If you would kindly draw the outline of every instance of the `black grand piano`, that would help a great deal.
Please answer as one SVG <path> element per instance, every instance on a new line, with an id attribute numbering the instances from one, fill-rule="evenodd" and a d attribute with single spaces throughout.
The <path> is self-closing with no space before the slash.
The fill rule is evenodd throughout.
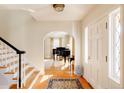
<path id="1" fill-rule="evenodd" d="M 68 48 L 62 47 L 58 47 L 55 49 L 53 49 L 53 58 L 55 61 L 55 55 L 60 56 L 58 57 L 62 56 L 60 57 L 64 58 L 64 62 L 66 63 L 66 58 L 68 57 L 69 59 L 70 54 L 70 50 Z"/>

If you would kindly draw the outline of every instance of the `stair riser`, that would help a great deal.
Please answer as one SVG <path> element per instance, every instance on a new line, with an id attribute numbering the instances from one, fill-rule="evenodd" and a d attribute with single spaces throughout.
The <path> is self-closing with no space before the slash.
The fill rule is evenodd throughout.
<path id="1" fill-rule="evenodd" d="M 4 76 L 6 76 L 9 80 L 13 80 L 12 79 L 14 76 L 14 74 L 9 74 L 5 75 L 5 73 Z"/>
<path id="2" fill-rule="evenodd" d="M 6 71 L 6 69 L 2 69 L 1 71 L 0 69 L 0 74 L 4 74 Z"/>

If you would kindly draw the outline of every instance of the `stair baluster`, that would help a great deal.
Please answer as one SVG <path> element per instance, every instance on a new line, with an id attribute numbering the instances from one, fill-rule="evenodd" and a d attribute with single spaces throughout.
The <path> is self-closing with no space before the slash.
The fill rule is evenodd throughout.
<path id="1" fill-rule="evenodd" d="M 24 59 L 22 59 L 22 54 L 25 54 L 25 51 L 21 51 L 12 45 L 8 42 L 2 38 L 0 36 L 0 66 L 3 67 L 7 67 L 7 70 L 5 71 L 6 75 L 8 71 L 8 73 L 13 73 L 13 75 L 14 73 L 13 78 L 18 77 L 17 88 L 20 88 L 18 89 L 22 88 L 22 84 L 21 79 L 25 77 L 24 76 L 22 72 L 23 62 L 24 64 Z M 18 66 L 16 65 L 17 63 L 18 61 Z M 0 73 L 3 74 L 1 71 Z M 16 68 L 19 67 L 18 69 Z"/>

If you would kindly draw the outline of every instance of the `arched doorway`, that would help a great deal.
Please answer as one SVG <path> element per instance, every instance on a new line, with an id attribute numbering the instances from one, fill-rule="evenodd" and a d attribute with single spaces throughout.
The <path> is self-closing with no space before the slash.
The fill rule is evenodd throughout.
<path id="1" fill-rule="evenodd" d="M 44 49 L 44 51 L 43 55 L 44 53 L 45 68 L 47 69 L 54 64 L 54 66 L 59 66 L 65 64 L 64 61 L 65 60 L 61 57 L 58 58 L 58 56 L 55 56 L 55 61 L 53 58 L 53 49 L 55 49 L 59 47 L 63 47 L 70 50 L 70 55 L 68 56 L 74 57 L 75 55 L 75 49 L 74 40 L 73 36 L 66 32 L 62 32 L 58 31 L 60 32 L 51 32 L 47 34 L 44 38 L 44 43 L 43 41 L 44 45 L 43 43 L 44 47 L 43 45 Z M 70 64 L 68 62 L 68 57 L 66 60 L 66 63 Z M 73 63 L 74 65 L 74 60 Z M 58 61 L 60 62 L 57 62 Z"/>

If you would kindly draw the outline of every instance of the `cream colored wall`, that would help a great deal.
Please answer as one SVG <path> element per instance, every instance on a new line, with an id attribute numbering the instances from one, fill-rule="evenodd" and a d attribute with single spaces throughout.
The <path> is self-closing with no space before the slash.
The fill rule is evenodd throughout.
<path id="1" fill-rule="evenodd" d="M 26 49 L 27 53 L 27 57 L 29 61 L 30 62 L 34 65 L 40 69 L 43 69 L 44 72 L 44 63 L 43 61 L 44 57 L 43 52 L 44 54 L 44 40 L 46 35 L 51 32 L 62 31 L 64 31 L 70 34 L 71 34 L 72 30 L 72 27 L 71 22 L 45 22 L 47 21 L 41 22 L 37 22 L 34 20 L 30 20 L 28 23 L 28 27 L 26 41 L 27 39 L 26 43 L 28 48 Z"/>
<path id="2" fill-rule="evenodd" d="M 52 54 L 51 56 L 52 50 L 52 45 L 51 38 L 49 37 L 45 39 L 44 44 L 45 47 L 44 48 L 45 52 L 44 53 L 45 59 L 49 59 L 52 58 Z"/>
<path id="3" fill-rule="evenodd" d="M 85 38 L 84 33 L 84 28 L 89 25 L 93 23 L 98 22 L 96 21 L 103 17 L 109 14 L 112 10 L 117 8 L 118 7 L 120 6 L 118 5 L 98 5 L 96 8 L 89 13 L 88 14 L 84 19 L 83 21 L 82 19 L 82 46 L 80 47 L 84 48 L 82 50 L 82 55 L 83 65 L 85 68 L 86 64 L 84 62 L 84 56 L 85 58 L 84 53 L 84 49 L 85 51 L 84 46 L 85 42 L 84 44 L 85 39 L 84 36 Z M 109 79 L 109 83 L 110 81 L 109 85 L 110 83 L 109 88 L 120 88 L 121 86 L 121 85 L 116 83 L 113 81 Z"/>
<path id="4" fill-rule="evenodd" d="M 51 32 L 54 32 L 59 31 L 68 33 L 68 34 L 73 36 L 75 40 L 76 43 L 75 50 L 76 53 L 75 54 L 76 58 L 74 59 L 76 60 L 75 63 L 76 65 L 74 66 L 79 66 L 81 62 L 80 57 L 81 50 L 80 49 L 80 32 L 81 32 L 79 28 L 79 24 L 78 22 L 66 21 L 68 22 L 63 21 L 57 22 L 37 22 L 33 20 L 30 20 L 28 24 L 29 24 L 28 26 L 29 28 L 27 32 L 28 33 L 27 40 L 26 38 L 27 42 L 26 43 L 28 47 L 27 51 L 28 55 L 27 57 L 32 64 L 34 63 L 35 60 L 35 64 L 33 64 L 39 67 L 42 68 L 44 67 L 43 58 L 44 58 L 43 55 L 44 48 L 43 43 L 45 35 L 46 35 Z M 33 46 L 32 44 L 33 41 Z"/>
<path id="5" fill-rule="evenodd" d="M 69 37 L 69 42 L 70 48 L 69 46 L 71 53 L 70 55 L 74 55 L 73 52 L 73 37 Z"/>
<path id="6" fill-rule="evenodd" d="M 18 48 L 22 50 L 25 48 L 25 41 L 24 43 L 25 39 L 25 32 L 27 28 L 26 25 L 26 23 L 28 19 L 27 12 L 21 11 L 22 10 L 18 11 L 14 11 L 0 10 L 0 36 L 1 36 L 10 42 Z"/>
<path id="7" fill-rule="evenodd" d="M 40 69 L 42 74 L 43 72 L 44 74 L 44 61 L 43 63 L 44 55 L 44 41 L 45 37 L 48 33 L 53 32 L 59 31 L 69 33 L 67 34 L 72 35 L 76 38 L 74 38 L 77 42 L 75 47 L 76 53 L 76 60 L 75 64 L 78 65 L 80 64 L 80 41 L 78 36 L 77 31 L 79 32 L 78 26 L 78 22 L 74 21 L 38 21 L 34 20 L 29 14 L 28 12 L 23 11 L 7 10 L 9 11 L 4 10 L 0 10 L 0 36 L 4 38 L 14 45 L 18 48 L 26 51 L 26 60 L 29 62 L 38 69 Z M 74 33 L 76 34 L 73 34 Z"/>
<path id="8" fill-rule="evenodd" d="M 75 63 L 76 65 L 74 66 L 79 66 L 80 64 L 80 52 L 81 54 L 80 45 L 80 33 L 79 24 L 81 24 L 77 21 L 37 21 L 31 17 L 29 13 L 25 11 L 19 10 L 18 11 L 14 10 L 0 10 L 0 36 L 2 37 L 18 48 L 22 50 L 26 51 L 26 60 L 31 64 L 36 67 L 36 68 L 41 70 L 41 73 L 44 73 L 44 61 L 43 63 L 44 55 L 44 40 L 46 35 L 51 32 L 55 32 L 59 31 L 68 33 L 68 34 L 73 36 L 76 43 L 75 46 L 75 57 L 76 55 L 75 61 L 76 59 Z"/>

